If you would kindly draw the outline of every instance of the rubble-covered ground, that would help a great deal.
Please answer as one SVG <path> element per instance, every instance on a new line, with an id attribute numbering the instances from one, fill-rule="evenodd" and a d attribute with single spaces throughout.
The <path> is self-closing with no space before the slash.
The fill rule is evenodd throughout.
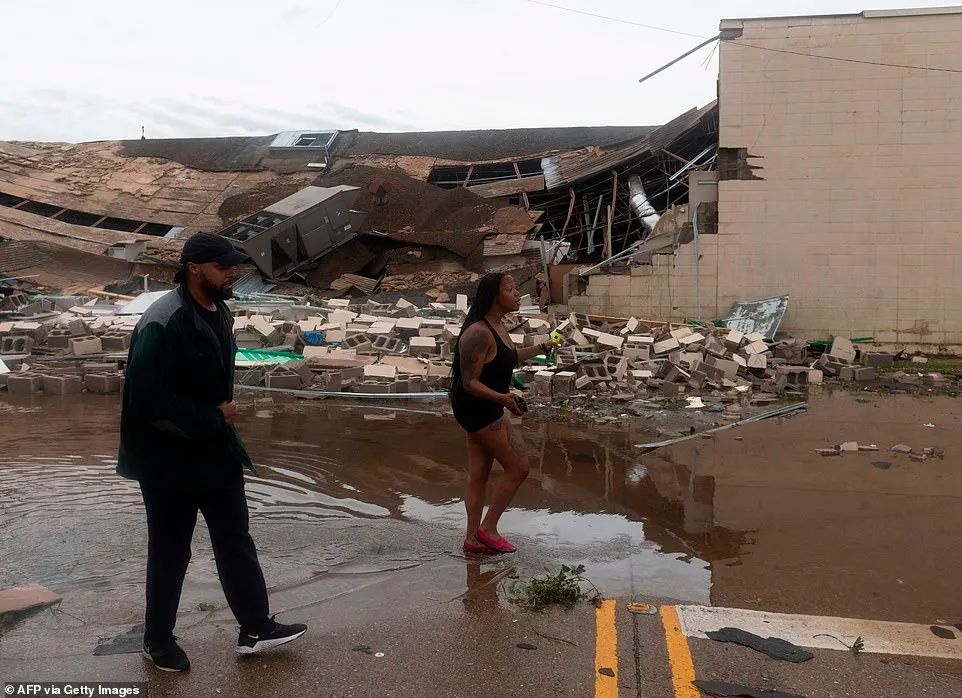
<path id="1" fill-rule="evenodd" d="M 614 626 L 619 686 L 624 694 L 673 695 L 662 620 L 628 612 L 626 602 L 804 614 L 816 634 L 839 618 L 904 622 L 950 652 L 960 641 L 935 637 L 928 626 L 956 634 L 962 558 L 955 553 L 962 491 L 960 416 L 956 400 L 947 396 L 861 393 L 825 386 L 810 388 L 806 410 L 793 416 L 734 427 L 651 451 L 637 445 L 716 422 L 717 412 L 638 405 L 601 399 L 537 404 L 518 422 L 531 462 L 531 473 L 503 520 L 502 531 L 521 548 L 513 557 L 466 559 L 459 552 L 463 531 L 464 438 L 441 399 L 302 400 L 248 391 L 239 392 L 240 429 L 260 472 L 247 480 L 252 530 L 279 618 L 308 622 L 310 633 L 295 645 L 246 661 L 233 658 L 234 624 L 220 590 L 203 520 L 199 522 L 176 630 L 194 665 L 188 676 L 159 675 L 140 658 L 136 625 L 142 620 L 146 533 L 137 485 L 115 476 L 119 407 L 118 395 L 0 395 L 3 446 L 0 456 L 0 530 L 3 542 L 0 588 L 41 584 L 63 599 L 54 606 L 11 621 L 0 629 L 0 680 L 143 680 L 159 695 L 469 695 L 483 689 L 498 695 L 591 695 L 599 675 L 594 660 L 600 623 L 587 603 L 567 613 L 531 614 L 511 601 L 514 581 L 566 564 L 584 564 L 586 576 L 617 605 Z M 864 632 L 865 652 L 814 648 L 815 659 L 799 665 L 776 662 L 752 651 L 693 637 L 688 640 L 697 679 L 719 679 L 807 696 L 878 696 L 955 695 L 962 679 L 962 662 L 924 655 L 929 649 L 904 647 L 904 656 L 874 654 L 878 629 Z M 878 447 L 822 458 L 817 450 L 849 442 Z M 558 418 L 564 408 L 586 420 L 574 423 Z M 922 462 L 911 457 L 928 449 L 942 454 Z M 618 419 L 596 421 L 610 406 Z"/>

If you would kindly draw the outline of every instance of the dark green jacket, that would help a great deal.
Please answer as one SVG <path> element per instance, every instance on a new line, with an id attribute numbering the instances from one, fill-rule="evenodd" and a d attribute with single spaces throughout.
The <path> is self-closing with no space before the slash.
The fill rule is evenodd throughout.
<path id="1" fill-rule="evenodd" d="M 234 347 L 232 339 L 231 360 L 227 366 L 216 335 L 196 310 L 184 285 L 150 305 L 132 335 L 124 385 L 117 473 L 148 485 L 179 489 L 205 489 L 235 485 L 243 479 L 243 467 L 254 469 L 235 429 L 227 426 L 218 405 L 233 398 Z M 232 337 L 233 317 L 225 303 L 217 302 L 228 335 Z"/>

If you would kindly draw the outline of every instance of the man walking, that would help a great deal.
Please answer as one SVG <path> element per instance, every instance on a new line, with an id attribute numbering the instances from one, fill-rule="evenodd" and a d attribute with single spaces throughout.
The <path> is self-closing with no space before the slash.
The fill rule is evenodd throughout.
<path id="1" fill-rule="evenodd" d="M 188 670 L 190 662 L 173 635 L 182 586 L 191 554 L 190 545 L 198 510 L 202 513 L 209 528 L 218 575 L 229 605 L 241 628 L 236 651 L 248 655 L 295 640 L 306 632 L 306 625 L 282 625 L 270 617 L 266 586 L 250 531 L 242 468 L 254 469 L 234 426 L 237 410 L 233 402 L 234 359 L 233 318 L 224 301 L 231 297 L 235 266 L 248 259 L 221 236 L 199 233 L 187 240 L 180 259 L 181 267 L 174 279 L 181 285 L 148 307 L 132 336 L 125 379 L 117 472 L 122 476 L 139 481 L 146 510 L 148 537 L 144 655 L 163 671 Z"/>

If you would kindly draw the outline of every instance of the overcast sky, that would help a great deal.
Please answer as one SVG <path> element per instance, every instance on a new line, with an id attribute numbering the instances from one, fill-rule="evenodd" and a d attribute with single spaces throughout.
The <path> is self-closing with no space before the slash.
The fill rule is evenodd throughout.
<path id="1" fill-rule="evenodd" d="M 677 34 L 581 15 L 526 0 L 216 0 L 167 0 L 161 4 L 112 0 L 3 0 L 3 37 L 0 48 L 0 140 L 77 141 L 139 137 L 142 124 L 152 138 L 266 134 L 284 130 L 332 128 L 388 131 L 594 125 L 656 125 L 714 98 L 718 55 L 710 46 L 640 86 L 637 79 L 716 33 L 721 18 L 856 12 L 866 9 L 954 4 L 950 2 L 897 0 L 763 2 L 758 0 L 655 2 L 635 0 L 543 0 L 551 4 L 683 32 Z"/>

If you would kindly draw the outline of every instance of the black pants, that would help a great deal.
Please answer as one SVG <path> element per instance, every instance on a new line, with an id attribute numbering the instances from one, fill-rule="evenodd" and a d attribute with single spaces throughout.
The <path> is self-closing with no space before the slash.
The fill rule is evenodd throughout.
<path id="1" fill-rule="evenodd" d="M 191 556 L 190 546 L 198 510 L 203 514 L 210 533 L 218 575 L 230 608 L 243 630 L 257 632 L 268 619 L 269 608 L 265 581 L 257 557 L 255 546 L 248 529 L 248 511 L 243 481 L 232 487 L 197 492 L 141 486 L 146 509 L 148 529 L 148 550 L 146 595 L 145 643 L 153 648 L 172 640 L 183 582 Z"/>

